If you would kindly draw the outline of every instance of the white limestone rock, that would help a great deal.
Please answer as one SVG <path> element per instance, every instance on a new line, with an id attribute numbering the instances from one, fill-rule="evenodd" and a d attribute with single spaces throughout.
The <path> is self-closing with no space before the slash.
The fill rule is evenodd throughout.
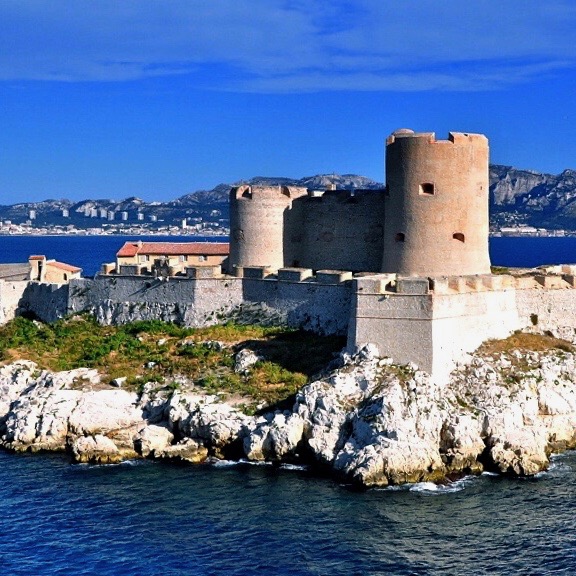
<path id="1" fill-rule="evenodd" d="M 191 438 L 187 438 L 175 444 L 169 445 L 162 449 L 155 451 L 154 455 L 158 458 L 165 458 L 183 461 L 195 464 L 196 463 L 201 463 L 207 460 L 209 453 L 208 449 L 200 442 Z"/>
<path id="2" fill-rule="evenodd" d="M 80 436 L 74 440 L 71 447 L 74 460 L 79 463 L 106 464 L 117 463 L 128 459 L 137 457 L 136 451 L 126 448 L 119 448 L 114 441 L 110 438 L 101 434 L 97 434 L 93 436 Z"/>
<path id="3" fill-rule="evenodd" d="M 220 402 L 216 396 L 209 396 L 197 394 L 181 394 L 175 393 L 170 400 L 167 408 L 168 426 L 173 431 L 177 431 L 179 436 L 198 440 L 218 457 L 223 457 L 226 450 L 230 445 L 243 438 L 252 419 L 230 405 Z"/>
<path id="4" fill-rule="evenodd" d="M 298 414 L 287 412 L 277 412 L 259 420 L 243 441 L 244 453 L 249 460 L 260 461 L 280 461 L 295 456 L 297 448 L 303 436 L 304 426 L 304 421 Z"/>
<path id="5" fill-rule="evenodd" d="M 252 366 L 258 362 L 263 360 L 263 357 L 258 354 L 254 351 L 248 348 L 244 348 L 236 353 L 234 361 L 234 372 L 242 374 L 246 374 Z"/>
<path id="6" fill-rule="evenodd" d="M 135 441 L 135 445 L 140 455 L 144 457 L 155 456 L 162 453 L 170 447 L 174 439 L 174 436 L 167 427 L 153 424 L 149 424 L 142 429 L 138 431 Z"/>

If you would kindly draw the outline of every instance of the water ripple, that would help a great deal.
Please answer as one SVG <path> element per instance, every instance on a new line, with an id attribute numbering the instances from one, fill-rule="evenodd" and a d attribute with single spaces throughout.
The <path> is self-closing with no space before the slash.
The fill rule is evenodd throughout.
<path id="1" fill-rule="evenodd" d="M 407 575 L 430 576 L 453 574 L 576 574 L 575 454 L 555 459 L 548 473 L 524 480 L 513 480 L 497 476 L 468 477 L 443 487 L 423 483 L 397 489 L 356 492 L 299 467 L 235 465 L 193 466 L 137 461 L 116 466 L 77 466 L 58 456 L 31 456 L 0 453 L 0 512 L 2 536 L 0 546 L 3 573 L 10 575 L 147 575 L 188 576 L 269 574 L 274 575 Z"/>

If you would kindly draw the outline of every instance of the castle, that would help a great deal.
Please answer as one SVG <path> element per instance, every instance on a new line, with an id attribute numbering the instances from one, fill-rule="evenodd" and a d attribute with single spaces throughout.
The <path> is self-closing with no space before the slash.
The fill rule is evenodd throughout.
<path id="1" fill-rule="evenodd" d="M 417 133 L 402 128 L 388 138 L 386 148 L 386 187 L 382 190 L 327 191 L 321 192 L 286 186 L 268 187 L 241 186 L 232 190 L 230 197 L 231 240 L 229 265 L 233 271 L 248 266 L 260 266 L 275 270 L 287 267 L 342 270 L 355 272 L 392 273 L 405 276 L 427 276 L 473 274 L 486 274 L 490 272 L 488 249 L 488 141 L 483 135 L 450 133 L 448 140 L 436 140 L 434 133 Z"/>
<path id="2" fill-rule="evenodd" d="M 398 363 L 413 363 L 434 376 L 443 377 L 454 364 L 489 338 L 502 338 L 519 329 L 547 330 L 570 340 L 576 340 L 576 266 L 566 265 L 504 275 L 491 275 L 488 246 L 488 141 L 482 134 L 450 133 L 447 140 L 437 140 L 434 134 L 401 129 L 393 133 L 386 141 L 386 184 L 384 190 L 340 190 L 312 191 L 295 187 L 238 186 L 230 191 L 231 231 L 229 259 L 215 266 L 184 265 L 168 275 L 146 276 L 139 265 L 107 264 L 95 278 L 72 279 L 66 284 L 0 281 L 0 321 L 28 311 L 48 321 L 72 312 L 91 311 L 102 323 L 119 323 L 144 319 L 160 319 L 197 327 L 229 318 L 267 319 L 321 333 L 346 335 L 350 353 L 368 342 L 376 345 L 380 354 Z"/>

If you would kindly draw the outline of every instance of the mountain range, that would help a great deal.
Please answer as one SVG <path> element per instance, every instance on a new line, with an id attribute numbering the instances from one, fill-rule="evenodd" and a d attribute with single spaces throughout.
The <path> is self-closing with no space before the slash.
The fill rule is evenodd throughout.
<path id="1" fill-rule="evenodd" d="M 139 212 L 148 224 L 154 219 L 157 226 L 179 224 L 185 218 L 201 218 L 203 222 L 219 222 L 221 226 L 227 226 L 229 219 L 228 197 L 231 187 L 239 184 L 264 185 L 292 185 L 315 189 L 324 189 L 330 184 L 335 184 L 338 189 L 382 189 L 383 184 L 362 176 L 347 174 L 326 174 L 296 179 L 281 177 L 255 177 L 249 180 L 232 184 L 221 184 L 210 190 L 200 190 L 167 202 L 146 202 L 136 197 L 127 198 L 120 201 L 89 199 L 77 202 L 64 199 L 6 205 L 0 205 L 0 221 L 10 220 L 17 225 L 29 219 L 31 210 L 35 212 L 35 225 L 63 225 L 72 224 L 78 228 L 92 227 L 102 220 L 104 212 L 114 212 L 116 222 L 120 221 L 120 214 L 125 211 L 127 223 L 135 223 Z M 568 169 L 557 175 L 548 174 L 501 165 L 490 165 L 490 219 L 492 229 L 513 225 L 524 224 L 540 228 L 576 230 L 576 171 Z M 63 216 L 63 211 L 67 211 L 68 216 Z"/>

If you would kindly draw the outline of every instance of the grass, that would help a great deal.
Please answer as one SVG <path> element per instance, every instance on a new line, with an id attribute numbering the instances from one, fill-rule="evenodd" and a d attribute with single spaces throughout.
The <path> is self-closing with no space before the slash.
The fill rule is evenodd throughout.
<path id="1" fill-rule="evenodd" d="M 491 273 L 495 275 L 506 275 L 510 273 L 510 268 L 501 266 L 491 266 Z"/>
<path id="2" fill-rule="evenodd" d="M 18 318 L 0 327 L 0 362 L 7 363 L 22 358 L 34 361 L 43 369 L 58 371 L 82 367 L 95 368 L 99 371 L 105 384 L 118 377 L 127 376 L 127 386 L 137 389 L 146 381 L 164 382 L 168 389 L 175 390 L 179 387 L 176 383 L 185 377 L 207 392 L 248 397 L 253 403 L 276 404 L 287 400 L 316 373 L 322 369 L 344 345 L 344 339 L 339 337 L 321 337 L 308 332 L 272 327 L 227 324 L 198 329 L 186 328 L 159 321 L 144 321 L 116 327 L 98 325 L 92 317 L 80 315 L 49 324 Z M 257 351 L 265 360 L 259 362 L 243 375 L 233 372 L 235 351 L 245 347 Z"/>
<path id="3" fill-rule="evenodd" d="M 490 340 L 481 345 L 477 352 L 481 355 L 489 355 L 502 353 L 507 354 L 515 350 L 523 352 L 543 352 L 555 349 L 567 352 L 575 352 L 576 348 L 570 342 L 547 335 L 521 332 L 516 332 L 507 338 L 496 340 Z"/>

